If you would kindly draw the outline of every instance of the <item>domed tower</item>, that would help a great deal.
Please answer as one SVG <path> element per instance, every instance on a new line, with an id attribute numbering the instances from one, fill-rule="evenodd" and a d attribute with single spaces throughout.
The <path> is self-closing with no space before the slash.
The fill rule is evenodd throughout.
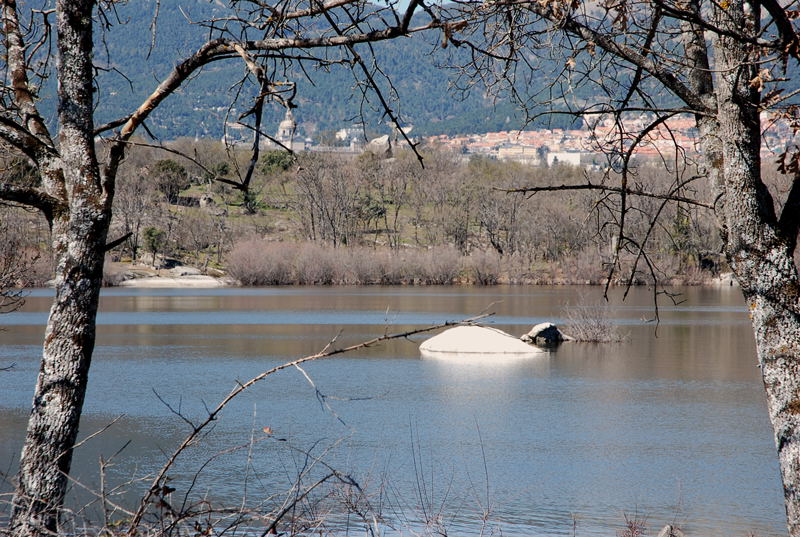
<path id="1" fill-rule="evenodd" d="M 292 144 L 296 129 L 296 123 L 294 119 L 290 108 L 287 109 L 284 119 L 280 122 L 276 136 L 276 139 L 282 144 L 291 150 L 293 149 Z"/>

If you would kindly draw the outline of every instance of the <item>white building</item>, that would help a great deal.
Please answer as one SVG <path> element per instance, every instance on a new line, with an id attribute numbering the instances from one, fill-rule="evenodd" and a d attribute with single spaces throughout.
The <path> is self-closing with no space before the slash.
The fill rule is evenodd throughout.
<path id="1" fill-rule="evenodd" d="M 294 151 L 295 134 L 297 125 L 294 119 L 290 108 L 288 107 L 284 118 L 280 123 L 275 138 L 279 142 L 289 149 Z"/>

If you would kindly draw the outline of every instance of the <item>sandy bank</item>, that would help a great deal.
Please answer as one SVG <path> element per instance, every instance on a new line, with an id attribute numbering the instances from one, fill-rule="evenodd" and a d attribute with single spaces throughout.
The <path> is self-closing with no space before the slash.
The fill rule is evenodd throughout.
<path id="1" fill-rule="evenodd" d="M 230 286 L 233 282 L 220 273 L 216 276 L 205 274 L 198 268 L 185 265 L 168 268 L 161 268 L 157 269 L 147 265 L 112 262 L 106 264 L 105 277 L 108 285 L 117 287 L 134 288 L 214 288 Z"/>
<path id="2" fill-rule="evenodd" d="M 153 276 L 155 277 L 142 277 L 124 280 L 118 284 L 118 287 L 135 288 L 212 288 L 225 287 L 229 285 L 228 281 L 220 278 L 216 278 L 209 276 L 198 275 L 194 276 L 172 277 Z"/>

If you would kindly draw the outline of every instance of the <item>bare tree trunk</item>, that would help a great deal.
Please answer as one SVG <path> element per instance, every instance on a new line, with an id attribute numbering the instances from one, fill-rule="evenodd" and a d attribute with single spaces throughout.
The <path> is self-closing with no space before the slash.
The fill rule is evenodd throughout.
<path id="1" fill-rule="evenodd" d="M 67 218 L 54 224 L 54 242 L 57 247 L 56 297 L 49 316 L 41 365 L 20 464 L 19 481 L 15 495 L 11 524 L 12 533 L 17 537 L 45 535 L 58 529 L 59 512 L 66 490 L 72 457 L 72 450 L 77 434 L 95 339 L 95 320 L 102 277 L 103 249 L 106 237 L 106 218 L 92 218 L 93 225 L 77 231 Z"/>
<path id="2" fill-rule="evenodd" d="M 716 89 L 708 65 L 708 53 L 702 31 L 696 27 L 687 27 L 686 57 L 695 69 L 688 78 L 692 90 L 716 109 L 716 116 L 700 114 L 696 117 L 706 169 L 711 183 L 716 214 L 725 245 L 725 254 L 740 283 L 752 320 L 758 359 L 767 396 L 767 404 L 779 458 L 789 533 L 792 537 L 800 537 L 800 361 L 800 285 L 793 256 L 797 226 L 779 221 L 775 214 L 774 203 L 761 178 L 759 92 L 749 83 L 757 75 L 757 66 L 742 60 L 753 55 L 748 45 L 728 36 L 717 36 L 714 45 L 717 64 Z M 719 20 L 734 27 L 747 27 L 745 11 L 739 5 L 737 10 L 728 10 Z M 692 2 L 692 8 L 699 12 L 698 2 Z M 784 209 L 792 211 L 791 204 Z M 713 92 L 715 99 L 707 97 Z"/>
<path id="3" fill-rule="evenodd" d="M 800 536 L 800 360 L 800 285 L 796 266 L 793 259 L 794 241 L 784 235 L 777 225 L 771 198 L 758 177 L 759 159 L 757 149 L 744 151 L 755 146 L 747 144 L 747 138 L 753 135 L 740 122 L 730 121 L 726 113 L 721 113 L 726 187 L 725 207 L 727 239 L 725 251 L 728 260 L 739 281 L 752 320 L 758 359 L 767 396 L 768 411 L 773 427 L 783 483 L 788 528 L 791 536 Z"/>
<path id="4" fill-rule="evenodd" d="M 797 273 L 792 264 L 792 257 L 778 246 L 764 253 L 769 256 L 772 268 L 766 271 L 763 263 L 758 278 L 739 277 L 752 319 L 758 358 L 767 395 L 767 405 L 775 436 L 784 491 L 788 527 L 790 536 L 800 536 L 800 362 L 800 316 L 797 312 L 797 302 L 800 291 L 798 284 Z M 737 267 L 737 273 L 746 271 L 740 262 Z"/>
<path id="5" fill-rule="evenodd" d="M 753 55 L 749 45 L 727 36 L 720 36 L 714 51 L 718 63 L 717 92 L 719 131 L 723 156 L 724 204 L 718 207 L 725 239 L 725 254 L 739 282 L 751 316 L 759 364 L 767 396 L 767 405 L 775 436 L 783 484 L 789 534 L 795 537 L 800 535 L 800 285 L 793 257 L 797 234 L 797 225 L 776 218 L 773 200 L 761 178 L 759 94 L 750 82 L 757 74 L 757 65 L 742 60 Z M 740 27 L 746 26 L 745 15 L 742 9 L 726 11 L 724 19 Z M 787 205 L 784 211 L 793 211 L 792 205 Z"/>
<path id="6" fill-rule="evenodd" d="M 53 244 L 56 262 L 56 296 L 49 316 L 43 349 L 43 355 L 25 441 L 21 456 L 19 477 L 10 524 L 14 537 L 41 536 L 58 531 L 59 512 L 63 502 L 87 384 L 87 378 L 95 341 L 95 322 L 101 284 L 105 245 L 110 219 L 111 192 L 103 186 L 94 149 L 92 111 L 92 2 L 61 0 L 57 5 L 59 89 L 60 159 L 53 159 L 43 171 L 44 184 L 49 194 L 63 203 L 51 219 Z"/>

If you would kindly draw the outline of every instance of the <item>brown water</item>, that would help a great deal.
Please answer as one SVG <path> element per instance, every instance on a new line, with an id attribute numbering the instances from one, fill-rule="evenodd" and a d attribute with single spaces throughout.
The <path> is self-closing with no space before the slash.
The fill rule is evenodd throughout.
<path id="1" fill-rule="evenodd" d="M 474 364 L 420 359 L 417 347 L 423 337 L 397 341 L 304 367 L 331 408 L 326 409 L 299 370 L 286 371 L 263 383 L 228 408 L 211 433 L 183 459 L 174 473 L 179 493 L 188 487 L 185 479 L 214 454 L 257 438 L 256 446 L 219 457 L 205 467 L 193 491 L 221 498 L 241 498 L 246 480 L 248 497 L 266 496 L 286 487 L 304 461 L 295 448 L 325 455 L 325 460 L 376 491 L 383 486 L 386 514 L 397 530 L 386 529 L 386 535 L 407 534 L 426 513 L 437 512 L 449 535 L 478 535 L 483 507 L 490 506 L 489 528 L 504 535 L 591 535 L 615 535 L 627 513 L 646 517 L 653 533 L 674 520 L 692 536 L 785 535 L 777 462 L 746 313 L 736 289 L 682 289 L 682 305 L 662 305 L 659 330 L 645 320 L 653 315 L 652 295 L 642 288 L 622 303 L 613 300 L 611 314 L 629 339 L 616 345 L 565 344 L 556 352 L 532 360 Z M 83 437 L 122 416 L 108 431 L 79 448 L 74 474 L 89 487 L 97 487 L 97 461 L 131 442 L 116 458 L 108 478 L 117 483 L 155 471 L 188 428 L 161 400 L 197 419 L 234 386 L 276 363 L 317 351 L 338 334 L 337 344 L 351 343 L 376 335 L 474 315 L 489 309 L 497 314 L 487 322 L 517 335 L 541 320 L 559 321 L 565 304 L 597 301 L 599 290 L 580 288 L 504 287 L 377 288 L 372 287 L 193 290 L 108 290 L 103 294 L 94 362 L 81 433 Z M 32 392 L 50 292 L 37 291 L 23 311 L 0 318 L 0 365 L 16 362 L 12 371 L 0 374 L 0 467 L 11 474 L 24 434 L 24 423 Z M 269 439 L 260 432 L 265 425 L 276 431 Z M 77 490 L 73 502 L 87 501 Z"/>

